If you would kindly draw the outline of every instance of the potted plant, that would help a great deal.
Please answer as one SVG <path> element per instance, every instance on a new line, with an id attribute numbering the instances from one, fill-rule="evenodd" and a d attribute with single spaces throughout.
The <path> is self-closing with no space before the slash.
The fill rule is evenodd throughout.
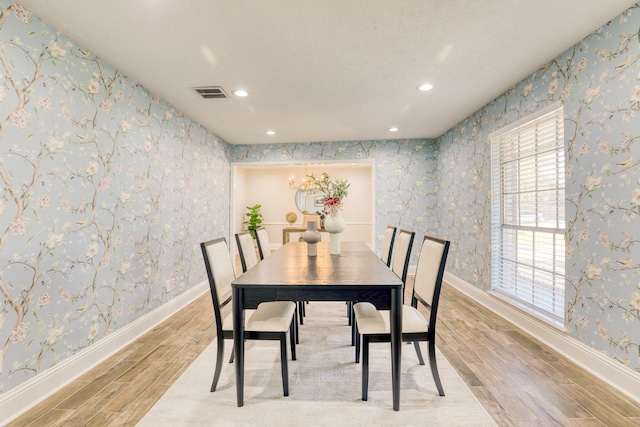
<path id="1" fill-rule="evenodd" d="M 259 229 L 263 221 L 263 218 L 260 212 L 261 204 L 257 204 L 253 206 L 247 206 L 247 211 L 245 214 L 248 218 L 248 220 L 242 223 L 247 226 L 247 229 L 251 234 L 254 239 L 256 239 L 256 230 Z"/>

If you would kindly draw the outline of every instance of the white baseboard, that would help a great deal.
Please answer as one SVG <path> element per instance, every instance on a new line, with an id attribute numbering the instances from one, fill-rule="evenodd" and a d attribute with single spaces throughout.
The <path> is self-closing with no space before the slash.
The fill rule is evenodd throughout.
<path id="1" fill-rule="evenodd" d="M 444 281 L 537 339 L 547 345 L 579 366 L 612 386 L 632 399 L 640 403 L 640 374 L 575 339 L 558 329 L 518 309 L 504 301 L 474 286 L 452 274 L 445 273 Z"/>
<path id="2" fill-rule="evenodd" d="M 208 282 L 204 281 L 181 294 L 165 304 L 74 355 L 54 366 L 44 371 L 12 390 L 0 396 L 0 425 L 4 425 L 28 410 L 125 347 L 147 332 L 173 315 L 209 290 Z"/>

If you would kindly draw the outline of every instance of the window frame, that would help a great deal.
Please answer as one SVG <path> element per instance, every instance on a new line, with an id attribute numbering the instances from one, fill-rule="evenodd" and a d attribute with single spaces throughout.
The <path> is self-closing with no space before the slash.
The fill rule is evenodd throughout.
<path id="1" fill-rule="evenodd" d="M 491 291 L 507 301 L 556 326 L 565 327 L 565 256 L 566 250 L 565 219 L 566 157 L 564 145 L 564 111 L 562 102 L 558 101 L 490 134 L 488 138 L 491 154 L 491 240 L 492 246 L 491 265 Z M 543 214 L 550 214 L 550 218 L 543 218 Z"/>

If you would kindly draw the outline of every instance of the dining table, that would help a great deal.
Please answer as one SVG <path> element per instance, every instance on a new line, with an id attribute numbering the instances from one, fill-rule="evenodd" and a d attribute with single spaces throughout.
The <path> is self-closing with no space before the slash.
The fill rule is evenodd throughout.
<path id="1" fill-rule="evenodd" d="M 232 299 L 237 407 L 244 405 L 244 315 L 245 309 L 255 308 L 260 303 L 266 301 L 322 301 L 371 302 L 379 309 L 390 310 L 391 360 L 393 409 L 398 411 L 400 407 L 403 283 L 366 243 L 357 241 L 351 242 L 341 242 L 341 254 L 329 254 L 329 242 L 317 242 L 317 256 L 307 256 L 307 242 L 289 242 L 232 281 Z"/>

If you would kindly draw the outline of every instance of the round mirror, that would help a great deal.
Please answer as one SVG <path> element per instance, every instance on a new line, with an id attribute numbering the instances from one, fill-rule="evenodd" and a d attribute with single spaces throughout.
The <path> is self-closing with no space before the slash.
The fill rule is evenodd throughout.
<path id="1" fill-rule="evenodd" d="M 324 197 L 324 193 L 322 193 L 317 190 L 299 187 L 296 192 L 295 197 L 295 202 L 297 207 L 301 213 L 306 214 L 313 214 L 317 213 L 322 212 L 323 207 L 322 200 Z"/>

